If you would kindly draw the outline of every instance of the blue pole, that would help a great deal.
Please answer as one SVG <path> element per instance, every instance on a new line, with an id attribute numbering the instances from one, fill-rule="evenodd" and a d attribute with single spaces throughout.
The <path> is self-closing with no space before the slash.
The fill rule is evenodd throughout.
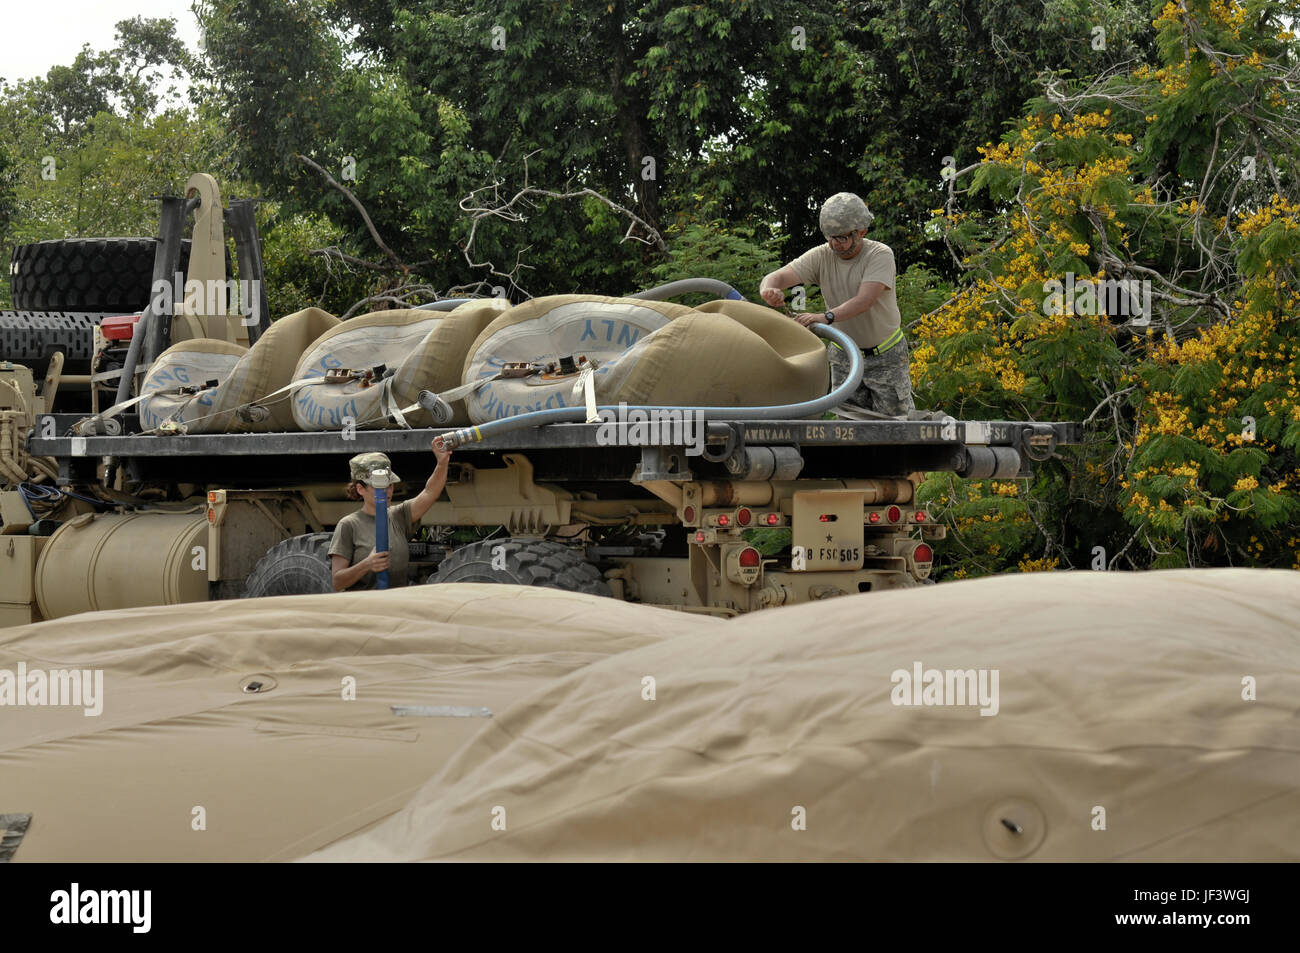
<path id="1" fill-rule="evenodd" d="M 374 496 L 376 519 L 376 552 L 388 552 L 389 548 L 387 510 L 387 503 L 388 499 L 387 488 L 375 486 L 374 491 Z M 376 588 L 383 590 L 389 589 L 389 570 L 382 570 L 376 574 Z"/>

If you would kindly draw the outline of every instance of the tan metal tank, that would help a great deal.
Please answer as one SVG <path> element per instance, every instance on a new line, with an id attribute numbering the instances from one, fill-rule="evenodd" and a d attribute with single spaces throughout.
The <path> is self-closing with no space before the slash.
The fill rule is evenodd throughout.
<path id="1" fill-rule="evenodd" d="M 207 600 L 207 523 L 205 514 L 132 513 L 124 514 L 85 514 L 62 525 L 43 548 L 35 570 L 35 596 L 43 618 L 52 619 L 82 612 Z"/>

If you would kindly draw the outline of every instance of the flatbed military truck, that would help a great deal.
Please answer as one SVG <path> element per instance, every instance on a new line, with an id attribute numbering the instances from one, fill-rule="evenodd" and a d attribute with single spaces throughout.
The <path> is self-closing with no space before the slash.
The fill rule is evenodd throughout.
<path id="1" fill-rule="evenodd" d="M 817 405 L 763 408 L 688 407 L 618 416 L 588 402 L 514 427 L 396 426 L 391 415 L 384 430 L 194 433 L 181 426 L 144 426 L 137 412 L 141 381 L 159 356 L 181 340 L 201 338 L 253 346 L 270 328 L 251 201 L 223 202 L 212 178 L 195 174 L 181 196 L 164 198 L 158 238 L 56 241 L 16 248 L 10 265 L 15 311 L 0 312 L 0 627 L 95 610 L 332 590 L 327 550 L 333 526 L 359 505 L 345 495 L 346 461 L 359 452 L 382 451 L 408 480 L 432 471 L 431 438 L 442 434 L 455 448 L 445 495 L 428 511 L 410 548 L 409 583 L 498 582 L 551 586 L 718 616 L 927 582 L 944 525 L 914 499 L 922 473 L 945 470 L 964 477 L 1016 479 L 1083 435 L 1074 422 L 962 421 L 937 413 L 915 412 L 910 419 L 877 419 L 831 411 L 861 378 L 861 368 Z M 719 282 L 682 282 L 633 297 L 653 301 L 700 289 L 740 297 Z M 559 354 L 559 366 L 526 369 L 582 379 L 581 357 Z M 195 280 L 222 293 L 182 300 L 179 287 Z M 226 279 L 231 234 L 242 285 Z M 355 378 L 385 379 L 380 368 L 338 370 Z M 97 272 L 119 292 L 86 282 L 86 272 Z M 201 395 L 214 381 L 195 381 L 188 390 Z M 446 407 L 431 393 L 427 408 Z"/>

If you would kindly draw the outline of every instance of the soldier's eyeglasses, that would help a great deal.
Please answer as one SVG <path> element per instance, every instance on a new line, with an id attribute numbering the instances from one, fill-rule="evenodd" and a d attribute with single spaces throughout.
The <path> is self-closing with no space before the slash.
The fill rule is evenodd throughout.
<path id="1" fill-rule="evenodd" d="M 842 235 L 830 236 L 828 240 L 833 244 L 838 244 L 842 245 L 851 244 L 856 237 L 856 231 Z"/>

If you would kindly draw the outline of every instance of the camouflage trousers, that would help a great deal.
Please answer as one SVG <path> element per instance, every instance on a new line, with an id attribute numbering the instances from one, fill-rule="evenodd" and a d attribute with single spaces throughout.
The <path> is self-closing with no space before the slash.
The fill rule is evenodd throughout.
<path id="1" fill-rule="evenodd" d="M 863 354 L 864 372 L 863 382 L 847 403 L 882 414 L 895 417 L 904 417 L 914 409 L 909 369 L 910 350 L 906 338 L 878 356 Z M 846 379 L 850 362 L 848 355 L 837 346 L 828 342 L 827 346 L 832 388 L 840 385 Z"/>

